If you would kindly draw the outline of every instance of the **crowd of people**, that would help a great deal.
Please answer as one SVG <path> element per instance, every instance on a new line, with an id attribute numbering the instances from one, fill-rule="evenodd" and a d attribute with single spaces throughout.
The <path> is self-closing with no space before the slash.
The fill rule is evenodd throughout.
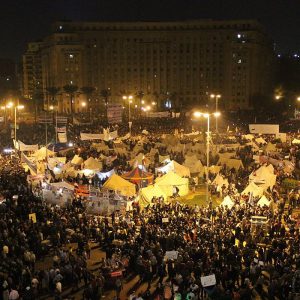
<path id="1" fill-rule="evenodd" d="M 256 167 L 253 158 L 254 152 L 250 145 L 234 150 L 234 155 L 243 161 L 243 167 L 237 170 L 223 165 L 219 173 L 228 179 L 229 186 L 222 188 L 222 197 L 228 195 L 236 202 L 232 208 L 217 206 L 211 200 L 202 207 L 183 204 L 174 199 L 166 203 L 160 198 L 154 198 L 149 206 L 143 207 L 135 202 L 132 209 L 123 214 L 116 212 L 109 217 L 94 216 L 86 214 L 84 202 L 81 198 L 76 198 L 66 206 L 61 207 L 49 204 L 34 193 L 18 155 L 2 155 L 0 159 L 0 242 L 1 255 L 0 264 L 0 299 L 67 299 L 80 293 L 84 299 L 99 299 L 103 296 L 135 300 L 170 299 L 257 299 L 293 299 L 291 295 L 300 290 L 300 282 L 298 274 L 300 259 L 299 253 L 300 239 L 297 220 L 292 217 L 293 209 L 298 207 L 299 195 L 297 189 L 288 195 L 281 189 L 284 178 L 296 178 L 297 174 L 285 174 L 282 169 L 276 168 L 277 182 L 269 194 L 273 200 L 273 205 L 269 207 L 256 206 L 257 199 L 250 199 L 251 195 L 240 195 L 247 184 L 249 175 Z M 145 153 L 149 152 L 155 143 L 159 142 L 162 132 L 173 132 L 178 125 L 162 124 L 159 130 L 151 122 L 142 126 L 151 132 L 142 147 Z M 159 155 L 168 155 L 179 163 L 184 162 L 184 154 L 167 149 L 161 146 L 147 170 L 154 171 L 159 164 Z M 124 154 L 115 154 L 116 158 L 111 165 L 103 165 L 104 171 L 113 168 L 120 173 L 130 170 L 129 157 Z M 81 127 L 72 131 L 81 155 L 84 158 L 101 154 L 76 138 Z M 297 147 L 282 145 L 296 163 L 299 152 Z M 98 259 L 96 268 L 88 264 L 94 252 L 105 253 L 102 259 Z M 200 278 L 214 274 L 216 284 L 205 286 Z M 267 222 L 255 225 L 250 221 L 253 216 L 267 217 Z M 139 141 L 129 138 L 125 143 L 131 152 Z M 216 174 L 203 175 L 202 181 L 212 183 Z M 227 143 L 227 136 L 215 137 L 215 143 Z M 71 179 L 84 184 L 89 181 L 84 176 Z M 3 148 L 9 145 L 7 137 L 0 140 Z M 211 163 L 218 161 L 217 154 L 211 154 Z M 211 194 L 221 194 L 210 184 Z M 95 176 L 93 184 L 100 187 L 104 182 L 98 182 Z M 26 129 L 19 137 L 25 140 Z M 38 134 L 31 143 L 39 142 Z M 244 143 L 241 137 L 236 137 L 240 144 Z M 96 249 L 90 249 L 95 244 Z"/>

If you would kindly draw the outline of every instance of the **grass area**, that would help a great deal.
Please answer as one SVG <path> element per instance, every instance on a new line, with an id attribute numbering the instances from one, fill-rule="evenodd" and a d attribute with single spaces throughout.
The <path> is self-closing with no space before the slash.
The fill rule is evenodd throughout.
<path id="1" fill-rule="evenodd" d="M 208 204 L 206 198 L 206 189 L 207 188 L 203 187 L 199 189 L 197 189 L 195 193 L 191 192 L 186 196 L 180 198 L 179 201 L 179 202 L 192 206 L 198 205 L 199 206 L 207 206 Z M 219 206 L 222 201 L 223 200 L 215 196 L 212 196 L 212 201 L 213 207 Z"/>

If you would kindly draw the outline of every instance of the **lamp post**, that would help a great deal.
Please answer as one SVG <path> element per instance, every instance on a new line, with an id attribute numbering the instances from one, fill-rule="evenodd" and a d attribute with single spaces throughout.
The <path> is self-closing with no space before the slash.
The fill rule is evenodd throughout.
<path id="1" fill-rule="evenodd" d="M 215 99 L 215 113 L 219 112 L 218 111 L 218 102 L 221 97 L 221 95 L 220 94 L 214 95 L 216 94 L 211 94 L 210 97 L 211 99 Z M 218 132 L 218 118 L 216 118 L 215 123 L 216 121 L 215 125 L 216 123 L 215 127 L 216 125 L 216 132 Z"/>
<path id="2" fill-rule="evenodd" d="M 126 101 L 127 99 L 128 101 L 128 121 L 129 129 L 129 133 L 131 133 L 131 125 L 132 127 L 131 118 L 131 105 L 133 102 L 133 96 L 131 95 L 123 95 L 122 99 Z"/>
<path id="3" fill-rule="evenodd" d="M 19 110 L 24 109 L 24 105 L 15 105 L 11 102 L 9 103 L 8 103 L 6 107 L 9 108 L 14 108 L 14 137 L 16 144 L 17 142 L 17 110 Z"/>
<path id="4" fill-rule="evenodd" d="M 210 160 L 209 162 L 210 144 L 210 117 L 213 116 L 217 119 L 220 115 L 220 112 L 216 112 L 211 114 L 207 113 L 204 113 L 197 111 L 193 113 L 196 118 L 200 118 L 202 116 L 207 119 L 207 128 L 206 147 L 206 165 L 207 169 L 206 188 L 206 199 L 207 203 L 209 202 L 208 199 L 208 179 Z"/>

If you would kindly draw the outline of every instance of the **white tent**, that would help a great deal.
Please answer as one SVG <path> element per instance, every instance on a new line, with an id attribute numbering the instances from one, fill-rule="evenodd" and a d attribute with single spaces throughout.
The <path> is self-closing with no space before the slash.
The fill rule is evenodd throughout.
<path id="1" fill-rule="evenodd" d="M 209 172 L 213 174 L 216 174 L 220 172 L 221 168 L 221 166 L 217 166 L 213 165 L 214 166 L 209 166 Z M 205 165 L 204 169 L 206 175 L 207 173 L 207 167 Z"/>
<path id="2" fill-rule="evenodd" d="M 178 175 L 173 172 L 170 172 L 161 177 L 158 177 L 155 181 L 157 186 L 168 196 L 172 196 L 173 194 L 173 188 L 174 186 L 178 187 L 180 196 L 184 196 L 188 194 L 189 190 L 188 182 L 188 178 L 182 178 Z"/>
<path id="3" fill-rule="evenodd" d="M 274 168 L 271 164 L 267 166 L 262 166 L 258 169 L 252 172 L 249 177 L 249 181 L 262 186 L 265 190 L 269 188 L 271 188 L 272 189 L 276 182 L 276 176 L 274 173 Z"/>
<path id="4" fill-rule="evenodd" d="M 268 200 L 265 196 L 264 194 L 259 200 L 257 203 L 257 206 L 263 207 L 264 206 L 268 206 L 269 208 L 271 201 Z"/>
<path id="5" fill-rule="evenodd" d="M 93 157 L 89 157 L 84 163 L 84 168 L 91 170 L 93 170 L 100 171 L 98 170 L 102 169 L 102 165 L 101 162 L 100 162 L 94 158 Z"/>
<path id="6" fill-rule="evenodd" d="M 224 184 L 227 188 L 229 185 L 228 180 L 219 174 L 217 174 L 217 175 L 213 181 L 213 184 L 215 184 L 219 187 L 222 187 Z"/>
<path id="7" fill-rule="evenodd" d="M 224 158 L 220 158 L 218 162 L 218 165 L 224 165 L 224 164 L 230 169 L 235 168 L 233 169 L 237 170 L 241 168 L 243 168 L 243 165 L 241 160 L 239 159 Z"/>
<path id="8" fill-rule="evenodd" d="M 227 206 L 230 210 L 234 205 L 234 203 L 230 197 L 231 196 L 226 196 L 223 200 L 221 204 L 219 205 L 224 207 Z"/>
<path id="9" fill-rule="evenodd" d="M 186 157 L 185 161 L 183 165 L 189 169 L 191 174 L 195 173 L 199 173 L 203 174 L 204 170 L 204 168 L 201 162 L 197 157 L 198 156 L 194 155 L 192 156 L 186 156 Z"/>
<path id="10" fill-rule="evenodd" d="M 253 197 L 261 197 L 263 194 L 264 189 L 261 187 L 257 186 L 254 182 L 250 182 L 249 184 L 242 193 L 242 195 L 245 195 L 252 194 Z"/>
<path id="11" fill-rule="evenodd" d="M 103 188 L 106 189 L 112 190 L 117 192 L 121 195 L 126 196 L 132 197 L 130 196 L 135 196 L 136 192 L 136 188 L 134 184 L 130 182 L 115 174 L 114 174 L 104 183 Z"/>
<path id="12" fill-rule="evenodd" d="M 77 155 L 75 155 L 71 161 L 71 164 L 76 165 L 81 165 L 83 163 L 83 159 Z"/>
<path id="13" fill-rule="evenodd" d="M 98 177 L 102 180 L 106 178 L 108 178 L 114 174 L 115 174 L 115 173 L 114 169 L 111 170 L 107 172 L 99 172 L 97 173 Z"/>
<path id="14" fill-rule="evenodd" d="M 167 199 L 167 195 L 165 193 L 159 186 L 155 185 L 148 185 L 150 186 L 141 189 L 139 195 L 139 202 L 142 206 L 146 206 L 150 204 L 153 197 L 160 198 L 158 197 L 163 197 L 164 201 L 168 200 Z"/>
<path id="15" fill-rule="evenodd" d="M 186 166 L 181 165 L 175 161 L 174 160 L 172 161 L 166 165 L 162 167 L 158 168 L 156 168 L 156 172 L 160 172 L 165 173 L 173 172 L 180 176 L 181 177 L 190 177 L 190 172 L 189 168 L 185 167 Z"/>

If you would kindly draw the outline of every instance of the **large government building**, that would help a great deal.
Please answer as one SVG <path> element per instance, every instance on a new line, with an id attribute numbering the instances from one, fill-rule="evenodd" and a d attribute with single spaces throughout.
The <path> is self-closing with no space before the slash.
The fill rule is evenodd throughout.
<path id="1" fill-rule="evenodd" d="M 202 20 L 198 21 L 162 22 L 56 22 L 52 27 L 51 34 L 38 43 L 30 43 L 26 52 L 23 56 L 23 81 L 24 96 L 30 100 L 36 92 L 43 92 L 46 106 L 55 97 L 49 93 L 49 88 L 58 87 L 62 90 L 56 95 L 60 111 L 71 112 L 70 96 L 62 87 L 72 85 L 79 88 L 73 94 L 74 104 L 73 109 L 77 112 L 82 109 L 81 102 L 92 97 L 91 103 L 102 105 L 101 91 L 105 90 L 109 91 L 109 102 L 122 102 L 122 95 L 135 95 L 143 93 L 145 102 L 155 102 L 158 110 L 173 108 L 177 110 L 181 108 L 199 107 L 211 102 L 210 94 L 221 94 L 220 105 L 226 110 L 251 109 L 256 101 L 271 94 L 274 56 L 272 43 L 261 24 L 253 20 L 218 21 L 212 20 Z M 94 94 L 87 95 L 81 92 L 81 87 L 94 87 Z"/>

